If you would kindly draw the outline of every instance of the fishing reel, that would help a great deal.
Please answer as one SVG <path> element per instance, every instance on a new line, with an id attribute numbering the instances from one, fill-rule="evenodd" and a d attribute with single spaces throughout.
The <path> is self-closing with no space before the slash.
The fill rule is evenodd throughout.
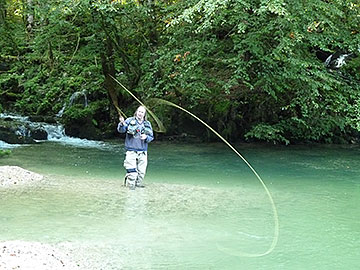
<path id="1" fill-rule="evenodd" d="M 149 122 L 145 121 L 144 123 L 144 127 L 141 131 L 141 134 L 150 135 L 152 134 L 152 131 L 151 126 Z"/>

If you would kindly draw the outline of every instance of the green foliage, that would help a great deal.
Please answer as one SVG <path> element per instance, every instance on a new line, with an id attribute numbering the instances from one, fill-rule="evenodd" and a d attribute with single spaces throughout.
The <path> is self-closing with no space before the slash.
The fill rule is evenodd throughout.
<path id="1" fill-rule="evenodd" d="M 62 121 L 65 123 L 75 120 L 89 118 L 87 117 L 92 117 L 93 113 L 90 107 L 83 108 L 85 107 L 81 106 L 83 105 L 77 104 L 73 106 L 72 106 L 68 109 L 65 112 L 63 116 Z"/>
<path id="2" fill-rule="evenodd" d="M 321 1 L 293 2 L 277 0 L 271 1 L 195 1 L 179 16 L 173 22 L 174 42 L 169 42 L 168 47 L 175 50 L 184 44 L 196 44 L 196 50 L 190 50 L 191 55 L 200 55 L 201 64 L 220 54 L 221 63 L 214 63 L 215 77 L 219 84 L 212 85 L 204 83 L 205 87 L 202 91 L 207 98 L 194 101 L 199 103 L 205 101 L 211 108 L 220 106 L 215 95 L 222 95 L 221 100 L 237 100 L 238 111 L 243 112 L 242 118 L 235 119 L 237 114 L 230 115 L 225 113 L 216 117 L 231 124 L 233 119 L 240 126 L 245 128 L 246 137 L 287 143 L 291 141 L 308 140 L 329 142 L 345 136 L 351 129 L 359 129 L 356 123 L 357 116 L 354 110 L 349 110 L 357 100 L 355 93 L 359 92 L 359 68 L 346 67 L 339 71 L 326 69 L 315 55 L 315 51 L 320 49 L 329 52 L 341 51 L 357 53 L 359 49 L 360 39 L 355 26 L 359 24 L 359 5 L 351 1 Z M 212 70 L 212 66 L 199 64 L 188 74 L 202 74 L 196 77 L 197 81 L 212 82 L 208 75 Z M 202 55 L 198 40 L 202 45 L 208 43 L 207 49 L 211 53 Z M 181 79 L 186 78 L 186 85 L 190 86 L 183 70 Z M 177 36 L 183 37 L 180 42 Z"/>
<path id="3" fill-rule="evenodd" d="M 278 142 L 287 144 L 291 143 L 283 136 L 282 137 L 283 131 L 283 129 L 281 125 L 275 125 L 259 124 L 255 126 L 245 135 L 245 138 L 254 138 L 262 140 L 266 140 L 267 142 L 271 142 L 275 143 Z"/>
<path id="4" fill-rule="evenodd" d="M 358 27 L 360 23 L 360 6 L 356 0 L 316 0 L 300 1 L 278 0 L 251 0 L 127 1 L 91 1 L 87 0 L 39 1 L 26 2 L 2 0 L 0 7 L 0 36 L 0 63 L 6 63 L 10 69 L 0 73 L 0 100 L 4 110 L 13 110 L 25 114 L 43 114 L 54 115 L 67 103 L 74 92 L 85 91 L 88 95 L 90 107 L 73 106 L 66 109 L 63 121 L 86 117 L 98 128 L 111 128 L 103 123 L 116 120 L 116 112 L 112 107 L 109 92 L 117 93 L 119 106 L 125 111 L 132 111 L 136 106 L 129 96 L 119 89 L 109 75 L 115 76 L 138 97 L 143 101 L 155 97 L 164 98 L 190 110 L 216 128 L 228 139 L 252 139 L 283 143 L 306 141 L 337 142 L 343 140 L 351 141 L 351 136 L 360 130 L 360 83 L 360 55 L 350 60 L 340 70 L 329 70 L 316 56 L 316 51 L 331 53 L 342 51 L 359 55 L 360 36 Z M 181 130 L 188 116 L 163 108 L 152 108 L 172 131 Z M 30 28 L 26 19 L 32 13 L 35 19 Z"/>

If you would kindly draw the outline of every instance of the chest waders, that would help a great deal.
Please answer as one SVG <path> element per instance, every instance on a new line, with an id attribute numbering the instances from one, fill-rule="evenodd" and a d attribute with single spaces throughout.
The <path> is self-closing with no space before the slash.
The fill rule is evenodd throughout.
<path id="1" fill-rule="evenodd" d="M 124 166 L 126 170 L 126 173 L 124 181 L 124 186 L 128 185 L 130 189 L 135 189 L 135 187 L 144 187 L 142 184 L 143 181 L 146 173 L 147 163 L 147 152 L 145 151 L 128 151 L 127 150 L 126 155 L 124 162 Z"/>
<path id="2" fill-rule="evenodd" d="M 128 185 L 130 189 L 135 189 L 135 187 L 144 187 L 142 184 L 146 173 L 147 163 L 147 151 L 131 151 L 127 150 L 124 162 L 124 166 L 126 170 L 126 173 L 124 181 L 124 186 Z M 142 134 L 151 135 L 151 126 L 148 121 L 144 121 L 142 125 L 138 125 L 136 119 L 134 118 L 130 120 L 127 131 L 128 135 L 126 136 L 132 136 L 135 138 L 139 138 Z"/>

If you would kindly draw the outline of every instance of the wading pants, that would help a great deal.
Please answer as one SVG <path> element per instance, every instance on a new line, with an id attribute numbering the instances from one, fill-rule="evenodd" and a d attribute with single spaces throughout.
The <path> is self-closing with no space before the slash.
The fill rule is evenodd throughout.
<path id="1" fill-rule="evenodd" d="M 126 170 L 125 180 L 127 185 L 131 186 L 136 185 L 141 185 L 143 180 L 145 176 L 147 165 L 147 152 L 141 151 L 128 151 L 127 150 L 126 155 L 124 162 L 124 166 Z"/>

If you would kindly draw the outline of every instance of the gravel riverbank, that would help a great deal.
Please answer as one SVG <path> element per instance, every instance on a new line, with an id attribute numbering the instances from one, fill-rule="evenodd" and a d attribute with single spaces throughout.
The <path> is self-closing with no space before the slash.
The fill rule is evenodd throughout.
<path id="1" fill-rule="evenodd" d="M 5 187 L 9 187 L 18 185 L 30 185 L 40 181 L 43 180 L 43 176 L 39 174 L 29 171 L 17 166 L 0 166 L 0 188 L 1 186 Z"/>
<path id="2" fill-rule="evenodd" d="M 67 270 L 80 269 L 78 265 L 72 261 L 71 256 L 65 252 L 53 246 L 47 244 L 36 242 L 29 242 L 17 240 L 13 241 L 0 241 L 0 269 L 5 270 L 21 269 L 26 270 L 56 270 L 60 269 Z M 43 180 L 43 176 L 39 174 L 29 171 L 17 166 L 0 166 L 0 187 L 5 188 L 13 188 L 18 186 L 31 185 Z"/>
<path id="3" fill-rule="evenodd" d="M 30 270 L 56 270 L 60 269 L 67 270 L 80 269 L 71 259 L 69 255 L 50 245 L 36 242 L 14 241 L 5 241 L 0 243 L 0 269 L 9 270 L 17 269 Z"/>

